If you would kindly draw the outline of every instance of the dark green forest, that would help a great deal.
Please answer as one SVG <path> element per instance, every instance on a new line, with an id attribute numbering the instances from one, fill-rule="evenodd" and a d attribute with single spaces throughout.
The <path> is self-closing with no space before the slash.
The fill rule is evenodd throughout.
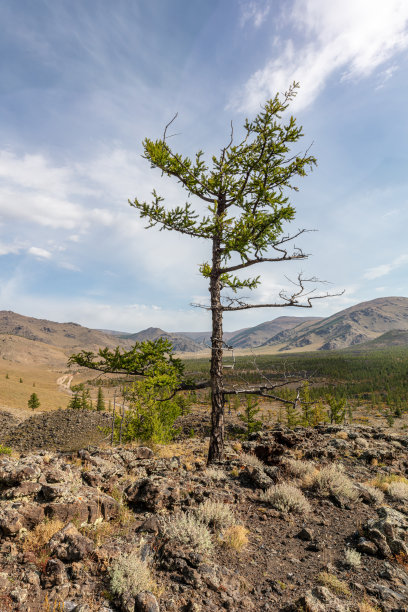
<path id="1" fill-rule="evenodd" d="M 337 399 L 346 399 L 356 405 L 362 405 L 368 408 L 389 410 L 397 414 L 408 410 L 408 347 L 393 347 L 386 349 L 371 351 L 355 350 L 305 353 L 278 355 L 252 355 L 236 357 L 233 370 L 230 366 L 232 362 L 228 354 L 225 358 L 225 378 L 229 385 L 242 387 L 246 384 L 254 384 L 266 379 L 274 381 L 286 376 L 288 380 L 306 376 L 310 383 L 310 395 L 312 400 L 325 399 L 329 394 Z M 209 372 L 209 359 L 186 360 L 186 369 L 197 379 Z M 286 390 L 282 390 L 281 395 L 288 398 L 294 393 L 289 386 Z"/>

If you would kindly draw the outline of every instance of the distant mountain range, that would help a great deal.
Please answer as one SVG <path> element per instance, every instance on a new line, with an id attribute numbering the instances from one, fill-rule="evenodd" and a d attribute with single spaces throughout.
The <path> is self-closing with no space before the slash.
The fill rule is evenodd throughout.
<path id="1" fill-rule="evenodd" d="M 239 349 L 262 347 L 263 351 L 326 350 L 342 349 L 348 347 L 372 349 L 390 346 L 408 346 L 408 297 L 386 297 L 364 302 L 341 311 L 327 318 L 283 316 L 253 327 L 226 333 L 224 337 L 227 344 Z M 131 348 L 135 341 L 153 340 L 162 337 L 169 339 L 177 352 L 198 353 L 209 347 L 211 332 L 184 332 L 170 333 L 158 328 L 149 328 L 136 333 L 125 333 L 116 331 L 90 329 L 74 323 L 59 323 L 20 315 L 10 311 L 0 311 L 0 357 L 10 360 L 38 360 L 44 363 L 51 363 L 55 358 L 57 348 L 63 362 L 65 356 L 83 349 L 95 351 L 102 347 L 114 348 L 119 346 L 125 349 Z"/>

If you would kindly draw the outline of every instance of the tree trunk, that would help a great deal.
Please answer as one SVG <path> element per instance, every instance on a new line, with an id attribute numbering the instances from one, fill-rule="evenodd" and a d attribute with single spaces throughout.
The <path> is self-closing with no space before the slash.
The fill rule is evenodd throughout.
<path id="1" fill-rule="evenodd" d="M 221 303 L 221 283 L 220 279 L 221 259 L 221 243 L 220 236 L 218 235 L 213 237 L 212 264 L 212 270 L 210 280 L 211 310 L 212 316 L 212 328 L 211 347 L 212 345 L 210 374 L 211 380 L 211 402 L 212 406 L 211 417 L 211 429 L 209 450 L 207 464 L 224 460 L 224 405 L 223 382 L 223 366 L 222 362 L 223 352 L 223 313 Z M 223 211 L 222 202 L 219 201 L 217 215 L 221 215 Z"/>

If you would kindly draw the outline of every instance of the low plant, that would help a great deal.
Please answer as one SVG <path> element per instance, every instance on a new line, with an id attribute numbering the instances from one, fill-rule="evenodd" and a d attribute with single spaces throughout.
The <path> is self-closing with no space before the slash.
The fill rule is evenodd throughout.
<path id="1" fill-rule="evenodd" d="M 320 469 L 313 477 L 311 485 L 314 489 L 324 495 L 331 495 L 344 497 L 352 501 L 358 500 L 359 494 L 358 490 L 351 481 L 344 473 L 341 464 L 331 464 Z"/>
<path id="2" fill-rule="evenodd" d="M 404 482 L 392 482 L 389 486 L 387 493 L 392 499 L 405 502 L 408 501 L 408 484 Z"/>
<path id="3" fill-rule="evenodd" d="M 350 567 L 355 568 L 359 567 L 361 564 L 361 554 L 357 551 L 354 549 L 345 549 L 345 560 L 346 564 Z"/>
<path id="4" fill-rule="evenodd" d="M 345 582 L 340 580 L 333 574 L 326 572 L 321 572 L 318 576 L 319 583 L 326 587 L 334 593 L 338 595 L 351 596 L 351 592 L 348 586 Z"/>
<path id="5" fill-rule="evenodd" d="M 197 552 L 203 554 L 210 552 L 213 547 L 213 543 L 211 533 L 207 526 L 198 519 L 194 513 L 180 513 L 164 519 L 162 523 L 162 531 L 165 536 L 183 545 L 189 546 Z"/>
<path id="6" fill-rule="evenodd" d="M 198 520 L 217 531 L 220 531 L 229 527 L 235 524 L 235 517 L 230 505 L 221 502 L 217 502 L 210 500 L 206 500 L 195 509 L 195 514 Z"/>
<path id="7" fill-rule="evenodd" d="M 1 444 L 0 445 L 0 455 L 11 455 L 12 453 L 12 449 L 9 447 L 5 446 Z"/>
<path id="8" fill-rule="evenodd" d="M 375 479 L 371 480 L 369 484 L 379 489 L 384 492 L 387 492 L 391 484 L 398 483 L 404 483 L 408 486 L 408 479 L 403 476 L 395 474 L 390 474 L 386 475 L 382 474 L 383 475 L 377 475 Z"/>
<path id="9" fill-rule="evenodd" d="M 23 551 L 31 551 L 36 554 L 39 554 L 49 542 L 54 535 L 64 527 L 64 523 L 58 519 L 51 520 L 46 520 L 35 527 L 32 531 L 28 532 L 23 543 Z"/>
<path id="10" fill-rule="evenodd" d="M 358 612 L 381 612 L 381 608 L 378 608 L 380 607 L 374 605 L 366 599 L 363 600 L 363 601 L 358 604 Z"/>
<path id="11" fill-rule="evenodd" d="M 244 466 L 247 466 L 259 468 L 263 469 L 265 467 L 262 461 L 258 459 L 255 455 L 244 453 L 240 455 L 239 459 Z"/>
<path id="12" fill-rule="evenodd" d="M 292 512 L 301 514 L 309 512 L 311 508 L 308 501 L 301 491 L 297 487 L 290 484 L 282 483 L 271 487 L 261 494 L 260 499 L 269 505 L 285 513 Z"/>
<path id="13" fill-rule="evenodd" d="M 226 480 L 226 476 L 225 472 L 221 469 L 213 468 L 210 467 L 205 470 L 204 475 L 208 478 L 214 481 L 221 481 Z"/>
<path id="14" fill-rule="evenodd" d="M 120 596 L 126 593 L 135 596 L 142 591 L 157 591 L 157 587 L 155 582 L 152 577 L 150 568 L 147 562 L 141 559 L 138 551 L 125 555 L 120 555 L 113 563 L 109 570 L 110 582 L 110 587 L 113 594 Z"/>
<path id="15" fill-rule="evenodd" d="M 368 484 L 362 484 L 361 486 L 368 495 L 369 497 L 369 501 L 375 505 L 379 505 L 383 503 L 384 499 L 384 495 L 383 491 L 378 488 L 375 487 Z"/>
<path id="16" fill-rule="evenodd" d="M 285 466 L 290 475 L 296 478 L 303 480 L 307 479 L 316 473 L 317 469 L 313 462 L 295 459 L 290 458 L 285 461 Z"/>
<path id="17" fill-rule="evenodd" d="M 223 532 L 221 540 L 222 544 L 227 547 L 235 550 L 240 553 L 248 544 L 248 535 L 249 531 L 242 525 L 232 525 L 227 529 Z"/>

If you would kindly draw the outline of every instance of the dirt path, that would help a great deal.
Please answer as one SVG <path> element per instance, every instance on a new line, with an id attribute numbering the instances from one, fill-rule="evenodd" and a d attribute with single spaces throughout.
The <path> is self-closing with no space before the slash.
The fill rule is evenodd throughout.
<path id="1" fill-rule="evenodd" d="M 65 374 L 57 379 L 57 386 L 59 386 L 61 390 L 65 390 L 66 391 L 70 394 L 72 395 L 73 393 L 70 388 L 71 383 L 73 379 L 73 375 L 71 374 Z"/>

